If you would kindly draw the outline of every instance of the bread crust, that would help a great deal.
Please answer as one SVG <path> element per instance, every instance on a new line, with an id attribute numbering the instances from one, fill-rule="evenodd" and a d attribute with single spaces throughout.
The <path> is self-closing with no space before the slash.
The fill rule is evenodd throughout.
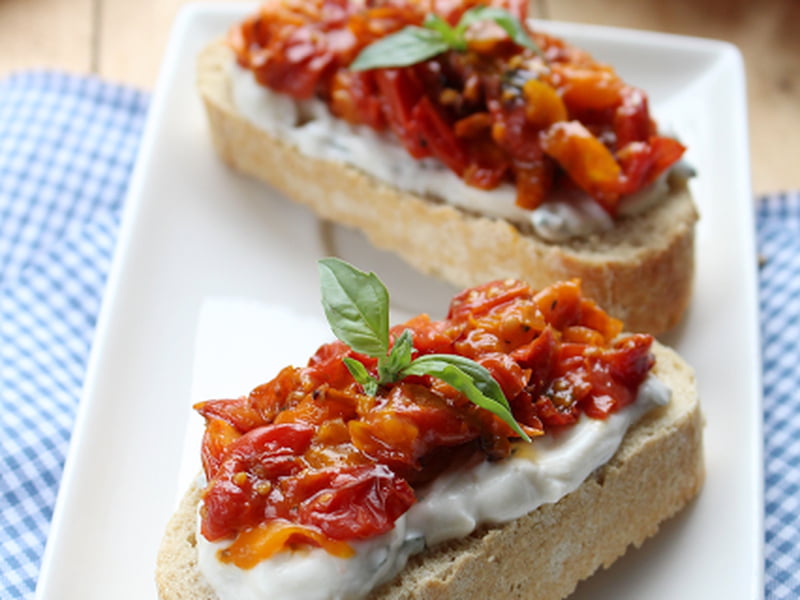
<path id="1" fill-rule="evenodd" d="M 575 490 L 556 503 L 544 505 L 515 521 L 481 530 L 465 538 L 442 544 L 412 557 L 405 569 L 393 580 L 374 591 L 368 600 L 464 600 L 486 598 L 557 600 L 571 594 L 578 583 L 603 566 L 608 567 L 631 546 L 638 547 L 658 530 L 661 523 L 684 507 L 699 491 L 704 478 L 702 439 L 703 422 L 692 369 L 673 351 L 655 342 L 656 365 L 654 373 L 673 390 L 670 404 L 650 411 L 629 430 L 615 456 Z M 218 600 L 198 570 L 196 545 L 197 507 L 202 490 L 195 486 L 187 492 L 168 525 L 158 557 L 156 578 L 161 600 Z"/>
<path id="2" fill-rule="evenodd" d="M 458 287 L 471 287 L 487 281 L 511 277 L 523 279 L 538 289 L 564 279 L 581 278 L 583 291 L 632 330 L 658 334 L 678 324 L 690 301 L 694 271 L 694 226 L 698 215 L 687 189 L 676 190 L 664 201 L 640 215 L 620 219 L 611 231 L 563 243 L 549 243 L 531 234 L 525 234 L 505 220 L 477 216 L 454 207 L 400 191 L 344 163 L 309 158 L 290 145 L 263 132 L 241 116 L 234 105 L 228 73 L 233 61 L 232 51 L 220 40 L 207 46 L 198 58 L 198 87 L 207 112 L 213 144 L 222 159 L 237 170 L 264 181 L 293 200 L 310 207 L 318 216 L 362 231 L 375 246 L 395 252 L 420 271 L 442 278 Z"/>

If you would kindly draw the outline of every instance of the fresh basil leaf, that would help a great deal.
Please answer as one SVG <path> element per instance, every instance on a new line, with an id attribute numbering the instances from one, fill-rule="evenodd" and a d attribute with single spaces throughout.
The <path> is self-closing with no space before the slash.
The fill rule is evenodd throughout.
<path id="1" fill-rule="evenodd" d="M 373 357 L 382 357 L 387 354 L 389 343 L 389 295 L 384 285 L 374 273 L 366 273 L 339 259 L 326 257 L 318 262 L 321 288 L 322 303 L 326 317 L 334 334 L 356 352 Z"/>
<path id="2" fill-rule="evenodd" d="M 350 357 L 344 357 L 342 360 L 350 373 L 357 382 L 362 385 L 366 394 L 374 396 L 377 392 L 379 383 L 374 377 L 370 375 L 365 366 L 359 361 Z"/>
<path id="3" fill-rule="evenodd" d="M 489 411 L 499 417 L 515 431 L 524 441 L 531 442 L 530 437 L 523 431 L 511 412 L 508 402 L 499 386 L 487 369 L 467 358 L 456 355 L 433 354 L 419 357 L 401 372 L 401 376 L 414 375 L 429 375 L 442 380 L 462 393 L 472 402 L 481 408 Z"/>
<path id="4" fill-rule="evenodd" d="M 465 12 L 459 22 L 455 29 L 462 36 L 469 27 L 473 24 L 482 21 L 493 21 L 501 27 L 517 45 L 522 46 L 534 51 L 541 56 L 544 56 L 543 52 L 529 35 L 519 20 L 507 11 L 501 8 L 486 6 L 479 6 Z"/>
<path id="5" fill-rule="evenodd" d="M 360 71 L 378 68 L 403 67 L 421 62 L 448 50 L 449 45 L 443 37 L 440 31 L 422 27 L 408 26 L 365 47 L 348 68 L 353 71 Z"/>
<path id="6" fill-rule="evenodd" d="M 354 71 L 360 71 L 378 68 L 403 67 L 421 62 L 451 49 L 459 51 L 467 50 L 466 30 L 476 22 L 490 20 L 498 24 L 516 44 L 530 49 L 543 56 L 543 52 L 528 34 L 520 21 L 506 10 L 494 7 L 479 6 L 465 12 L 456 27 L 451 27 L 444 19 L 433 13 L 427 14 L 422 27 L 408 26 L 365 47 L 351 64 L 349 68 Z"/>
<path id="7" fill-rule="evenodd" d="M 423 23 L 423 27 L 429 29 L 436 31 L 440 33 L 445 43 L 451 48 L 461 51 L 465 50 L 467 46 L 463 33 L 458 31 L 438 15 L 434 13 L 429 13 L 426 17 Z"/>
<path id="8" fill-rule="evenodd" d="M 411 359 L 413 348 L 413 335 L 410 329 L 406 329 L 402 333 L 395 341 L 388 356 L 384 358 L 379 359 L 378 366 L 379 384 L 391 383 L 397 380 L 401 371 L 411 363 Z"/>
<path id="9" fill-rule="evenodd" d="M 463 371 L 473 379 L 477 388 L 486 396 L 510 410 L 508 402 L 500 386 L 487 369 L 478 363 L 468 358 L 459 355 L 443 354 L 429 354 L 418 357 L 413 363 L 423 369 L 440 368 L 442 364 L 447 365 L 452 365 Z"/>

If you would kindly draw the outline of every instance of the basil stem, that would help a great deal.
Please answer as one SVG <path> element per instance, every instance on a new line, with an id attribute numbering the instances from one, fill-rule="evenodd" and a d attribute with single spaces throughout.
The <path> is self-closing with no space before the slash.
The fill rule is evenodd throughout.
<path id="1" fill-rule="evenodd" d="M 411 363 L 411 357 L 413 349 L 413 336 L 411 330 L 406 329 L 395 341 L 389 354 L 385 359 L 381 357 L 378 363 L 378 374 L 380 383 L 390 383 L 396 381 L 403 369 Z"/>
<path id="2" fill-rule="evenodd" d="M 426 17 L 423 23 L 423 27 L 436 31 L 440 33 L 443 41 L 447 44 L 448 47 L 459 51 L 465 51 L 467 47 L 463 32 L 450 26 L 444 19 L 433 13 L 429 13 Z"/>
<path id="3" fill-rule="evenodd" d="M 359 361 L 350 357 L 344 357 L 343 362 L 355 380 L 357 382 L 362 385 L 365 393 L 369 395 L 373 395 L 377 394 L 379 384 L 378 380 L 371 376 L 364 365 Z"/>

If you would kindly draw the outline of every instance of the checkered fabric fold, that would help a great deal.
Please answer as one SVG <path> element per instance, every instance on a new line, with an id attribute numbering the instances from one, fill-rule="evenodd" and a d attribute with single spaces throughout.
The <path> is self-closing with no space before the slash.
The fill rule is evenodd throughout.
<path id="1" fill-rule="evenodd" d="M 87 78 L 44 72 L 18 74 L 0 81 L 0 599 L 32 598 L 70 436 L 105 281 L 114 247 L 124 195 L 143 127 L 149 97 L 140 92 Z"/>
<path id="2" fill-rule="evenodd" d="M 142 93 L 89 78 L 39 72 L 15 75 L 0 82 L 0 599 L 32 598 L 80 393 L 99 306 L 115 242 L 122 203 L 146 114 L 148 97 Z M 766 505 L 766 599 L 800 598 L 800 392 L 800 250 L 800 192 L 758 199 L 757 230 L 761 256 L 760 291 L 764 370 Z"/>
<path id="3" fill-rule="evenodd" d="M 765 539 L 766 599 L 800 599 L 800 191 L 790 194 L 779 194 L 759 199 L 757 211 L 757 234 L 761 261 L 760 276 L 760 295 L 764 398 L 765 506 Z"/>

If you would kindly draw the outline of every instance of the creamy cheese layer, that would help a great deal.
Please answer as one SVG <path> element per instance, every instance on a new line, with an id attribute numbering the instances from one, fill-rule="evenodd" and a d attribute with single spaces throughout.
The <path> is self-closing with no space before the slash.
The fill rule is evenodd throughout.
<path id="1" fill-rule="evenodd" d="M 556 242 L 610 230 L 614 225 L 613 219 L 588 195 L 580 191 L 562 191 L 533 211 L 520 208 L 515 203 L 516 191 L 513 185 L 507 183 L 488 191 L 472 187 L 436 159 L 413 159 L 389 132 L 378 132 L 367 126 L 355 126 L 332 115 L 325 104 L 317 99 L 298 101 L 258 84 L 250 71 L 231 61 L 229 73 L 234 104 L 241 115 L 261 130 L 296 147 L 302 154 L 314 158 L 348 164 L 397 189 L 420 196 L 432 198 L 480 215 L 508 220 L 520 226 L 524 230 L 531 229 L 543 239 Z M 658 181 L 623 200 L 622 214 L 633 214 L 645 210 L 670 192 L 665 173 Z"/>
<path id="2" fill-rule="evenodd" d="M 484 462 L 473 468 L 460 468 L 444 473 L 428 486 L 417 491 L 418 500 L 397 522 L 390 532 L 368 541 L 355 543 L 356 555 L 348 559 L 335 558 L 319 548 L 281 553 L 249 570 L 220 562 L 216 553 L 230 542 L 209 542 L 198 533 L 199 568 L 221 600 L 264 600 L 275 598 L 290 600 L 353 600 L 365 597 L 373 588 L 390 579 L 404 567 L 409 556 L 437 543 L 466 536 L 481 526 L 504 523 L 520 517 L 547 503 L 553 503 L 577 488 L 595 470 L 612 458 L 630 426 L 652 408 L 669 403 L 670 389 L 652 375 L 643 383 L 633 404 L 603 420 L 595 420 L 583 415 L 578 423 L 564 431 L 537 438 L 532 444 L 518 443 L 509 458 L 498 462 Z"/>

